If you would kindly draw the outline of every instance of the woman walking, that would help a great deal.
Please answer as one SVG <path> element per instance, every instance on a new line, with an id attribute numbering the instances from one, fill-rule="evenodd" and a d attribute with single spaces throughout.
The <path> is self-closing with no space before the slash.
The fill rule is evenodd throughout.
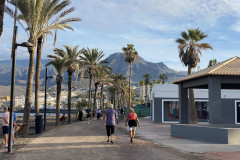
<path id="1" fill-rule="evenodd" d="M 130 142 L 132 143 L 133 141 L 134 135 L 135 137 L 135 131 L 137 126 L 137 124 L 140 129 L 140 124 L 138 118 L 137 119 L 137 114 L 135 113 L 133 108 L 130 108 L 129 111 L 129 113 L 126 120 L 125 126 L 127 126 L 128 123 L 129 128 L 130 138 L 131 138 Z"/>

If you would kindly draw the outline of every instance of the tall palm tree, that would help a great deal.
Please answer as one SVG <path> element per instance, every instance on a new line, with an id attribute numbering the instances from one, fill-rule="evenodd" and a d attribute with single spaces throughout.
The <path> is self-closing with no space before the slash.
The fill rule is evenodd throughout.
<path id="1" fill-rule="evenodd" d="M 106 60 L 102 60 L 102 59 L 104 55 L 102 50 L 98 51 L 98 49 L 91 49 L 87 48 L 87 49 L 83 51 L 83 56 L 80 56 L 81 60 L 82 63 L 86 70 L 85 70 L 87 74 L 89 77 L 89 101 L 88 106 L 91 107 L 91 95 L 92 81 L 95 74 L 96 70 L 99 66 L 104 64 L 108 62 Z"/>
<path id="2" fill-rule="evenodd" d="M 217 60 L 218 59 L 213 59 L 209 61 L 208 67 L 215 65 L 218 63 Z"/>
<path id="3" fill-rule="evenodd" d="M 162 82 L 162 84 L 165 84 L 166 82 L 167 79 L 168 81 L 168 76 L 165 74 L 161 74 L 160 73 L 159 78 Z"/>
<path id="4" fill-rule="evenodd" d="M 148 94 L 148 87 L 150 83 L 150 79 L 153 78 L 149 75 L 151 74 L 145 74 L 144 73 L 143 78 L 145 82 L 145 102 L 148 102 L 149 95 Z"/>
<path id="5" fill-rule="evenodd" d="M 103 108 L 104 104 L 104 101 L 103 96 L 104 96 L 103 92 L 104 86 L 108 81 L 109 80 L 109 76 L 111 73 L 102 72 L 102 74 L 100 78 L 99 79 L 101 87 L 101 94 L 100 103 L 101 109 L 105 109 Z"/>
<path id="6" fill-rule="evenodd" d="M 29 62 L 28 77 L 26 91 L 24 113 L 23 124 L 24 122 L 24 134 L 28 134 L 29 130 L 30 107 L 31 103 L 32 94 L 32 90 L 34 71 L 34 56 L 36 49 L 37 41 L 43 37 L 48 34 L 52 34 L 51 30 L 54 30 L 67 28 L 72 29 L 67 23 L 73 20 L 70 19 L 63 19 L 61 18 L 71 11 L 68 10 L 63 12 L 50 24 L 48 24 L 50 19 L 48 17 L 56 16 L 64 7 L 70 4 L 71 0 L 64 0 L 60 2 L 60 0 L 34 0 L 36 1 L 28 0 L 22 0 L 17 2 L 17 6 L 21 14 L 17 16 L 18 20 L 22 20 L 26 25 L 25 29 L 29 36 L 28 42 L 32 43 L 34 47 L 28 48 L 29 55 L 30 57 Z M 16 0 L 11 0 L 10 3 L 14 5 Z M 43 46 L 39 46 L 39 52 L 41 52 L 41 47 Z M 38 41 L 39 45 L 41 44 L 41 41 Z M 77 17 L 76 20 L 80 20 Z M 35 78 L 38 79 L 40 78 Z"/>
<path id="7" fill-rule="evenodd" d="M 60 108 L 61 92 L 61 85 L 63 78 L 63 76 L 62 75 L 66 68 L 66 64 L 68 60 L 68 56 L 64 56 L 62 59 L 62 57 L 58 57 L 50 55 L 48 55 L 48 57 L 50 60 L 51 61 L 47 63 L 46 66 L 51 65 L 56 69 L 57 73 L 56 81 L 57 85 L 57 91 L 56 104 L 57 102 L 56 107 L 56 125 L 58 126 L 60 123 Z M 56 50 L 53 51 L 56 53 Z"/>
<path id="8" fill-rule="evenodd" d="M 124 53 L 125 61 L 125 62 L 129 63 L 129 110 L 131 107 L 131 79 L 132 65 L 134 62 L 138 60 L 138 53 L 135 49 L 133 44 L 127 44 L 127 47 L 123 47 L 122 49 Z"/>
<path id="9" fill-rule="evenodd" d="M 42 28 L 42 32 L 44 32 L 44 34 L 37 39 L 37 53 L 36 64 L 35 83 L 35 103 L 36 115 L 40 114 L 39 113 L 39 92 L 40 78 L 41 58 L 42 51 L 43 45 L 43 39 L 49 35 L 47 34 L 52 34 L 51 30 L 55 30 L 55 35 L 54 44 L 56 41 L 56 31 L 59 30 L 69 29 L 73 31 L 73 29 L 68 23 L 82 20 L 79 18 L 63 18 L 74 11 L 74 7 L 71 8 L 63 11 L 63 9 L 70 5 L 70 1 L 67 1 L 59 3 L 59 0 L 55 1 L 54 3 L 51 1 L 47 1 L 45 0 L 45 4 L 44 4 L 42 9 L 44 13 L 44 17 L 38 22 L 39 28 Z M 55 18 L 57 14 L 59 14 L 57 18 L 55 19 L 50 23 L 50 21 L 54 16 Z M 61 14 L 58 13 L 62 10 Z M 68 116 L 70 119 L 69 115 Z"/>
<path id="10" fill-rule="evenodd" d="M 95 82 L 95 87 L 94 102 L 94 106 L 96 109 L 96 101 L 97 97 L 98 87 L 101 83 L 102 77 L 107 74 L 109 75 L 112 70 L 110 67 L 103 65 L 99 65 L 95 70 L 95 76 L 94 74 Z"/>
<path id="11" fill-rule="evenodd" d="M 56 55 L 50 57 L 58 58 L 57 57 L 57 56 L 63 58 L 67 56 L 68 58 L 66 64 L 68 75 L 68 122 L 70 125 L 71 117 L 71 101 L 72 83 L 72 75 L 76 70 L 76 77 L 78 77 L 79 67 L 81 65 L 80 60 L 80 55 L 82 52 L 82 50 L 78 50 L 78 46 L 76 46 L 72 49 L 70 46 L 64 45 L 66 52 L 62 49 L 55 48 L 54 51 L 54 52 Z"/>
<path id="12" fill-rule="evenodd" d="M 1 37 L 3 30 L 3 22 L 4 16 L 5 4 L 5 0 L 0 0 L 0 37 Z"/>
<path id="13" fill-rule="evenodd" d="M 198 43 L 202 40 L 208 36 L 198 28 L 196 29 L 188 29 L 186 33 L 185 31 L 181 32 L 181 34 L 182 37 L 176 40 L 176 41 L 178 44 L 179 53 L 179 57 L 181 61 L 184 65 L 188 67 L 188 75 L 192 74 L 192 68 L 195 68 L 200 61 L 200 57 L 202 53 L 201 50 L 213 49 L 210 44 L 206 43 Z M 196 112 L 193 89 L 189 89 L 189 95 L 191 111 L 190 122 L 191 123 L 195 124 L 198 123 L 198 118 Z"/>

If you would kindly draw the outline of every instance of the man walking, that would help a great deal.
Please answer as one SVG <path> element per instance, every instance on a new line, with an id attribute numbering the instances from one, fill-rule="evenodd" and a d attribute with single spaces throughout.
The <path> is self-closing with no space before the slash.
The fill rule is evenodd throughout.
<path id="1" fill-rule="evenodd" d="M 117 115 L 118 115 L 116 111 L 113 109 L 113 105 L 111 104 L 110 103 L 109 109 L 106 110 L 104 118 L 104 124 L 106 127 L 108 139 L 107 142 L 109 142 L 110 141 L 109 139 L 111 135 L 111 144 L 112 143 L 114 143 L 113 138 L 114 138 L 115 122 L 117 119 L 117 124 L 119 123 Z"/>
<path id="2" fill-rule="evenodd" d="M 5 138 L 5 144 L 4 142 L 3 146 L 8 146 L 8 139 L 9 125 L 9 116 L 8 107 L 4 107 L 4 112 L 2 120 L 2 128 L 3 134 Z"/>

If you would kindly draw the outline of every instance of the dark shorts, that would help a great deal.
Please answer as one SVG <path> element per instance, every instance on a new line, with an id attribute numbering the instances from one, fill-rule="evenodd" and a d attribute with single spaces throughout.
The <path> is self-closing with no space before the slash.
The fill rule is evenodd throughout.
<path id="1" fill-rule="evenodd" d="M 9 126 L 2 126 L 3 134 L 8 134 L 9 132 Z"/>
<path id="2" fill-rule="evenodd" d="M 106 128 L 107 132 L 107 136 L 111 136 L 109 135 L 114 134 L 114 132 L 115 126 L 108 126 L 107 124 Z"/>
<path id="3" fill-rule="evenodd" d="M 135 120 L 129 120 L 128 125 L 129 123 L 129 127 L 137 127 L 137 121 Z"/>
<path id="4" fill-rule="evenodd" d="M 87 114 L 87 118 L 90 118 L 90 114 Z"/>

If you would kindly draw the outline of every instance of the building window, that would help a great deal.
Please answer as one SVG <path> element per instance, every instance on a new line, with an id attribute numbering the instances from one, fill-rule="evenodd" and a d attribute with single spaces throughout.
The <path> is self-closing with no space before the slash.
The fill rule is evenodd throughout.
<path id="1" fill-rule="evenodd" d="M 209 103 L 206 101 L 195 101 L 195 103 L 197 111 L 198 121 L 201 122 L 209 122 Z"/>
<path id="2" fill-rule="evenodd" d="M 163 101 L 163 122 L 173 121 L 177 121 L 179 120 L 179 116 L 178 116 L 179 114 L 178 101 L 171 101 L 167 100 L 169 101 Z"/>
<path id="3" fill-rule="evenodd" d="M 240 124 L 240 101 L 235 101 L 235 122 L 236 124 Z"/>
<path id="4" fill-rule="evenodd" d="M 178 122 L 179 120 L 179 111 L 178 100 L 163 100 L 163 104 L 162 115 L 162 122 Z M 198 119 L 199 122 L 209 122 L 209 105 L 207 100 L 196 100 L 195 103 Z M 239 114 L 239 124 L 240 122 L 240 113 Z M 239 112 L 240 112 L 240 108 L 239 107 Z M 239 104 L 240 106 L 240 101 Z"/>

